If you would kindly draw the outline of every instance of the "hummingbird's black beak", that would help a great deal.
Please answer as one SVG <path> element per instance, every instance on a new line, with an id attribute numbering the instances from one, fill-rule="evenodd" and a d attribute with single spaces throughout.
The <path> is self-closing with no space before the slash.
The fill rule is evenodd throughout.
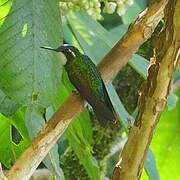
<path id="1" fill-rule="evenodd" d="M 57 49 L 45 46 L 44 46 L 39 47 L 45 49 L 55 51 L 57 52 Z"/>
<path id="2" fill-rule="evenodd" d="M 54 51 L 59 52 L 63 52 L 67 46 L 67 44 L 65 44 L 61 45 L 61 46 L 57 48 L 53 48 L 45 46 L 41 46 L 40 48 L 41 48 Z"/>

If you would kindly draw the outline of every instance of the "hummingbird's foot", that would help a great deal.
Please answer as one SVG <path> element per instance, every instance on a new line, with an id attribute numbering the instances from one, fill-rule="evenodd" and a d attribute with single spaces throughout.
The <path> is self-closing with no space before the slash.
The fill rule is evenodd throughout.
<path id="1" fill-rule="evenodd" d="M 128 120 L 128 126 L 129 132 L 133 126 L 133 122 L 131 117 L 129 117 Z"/>
<path id="2" fill-rule="evenodd" d="M 88 102 L 86 101 L 84 101 L 84 107 L 85 109 L 88 105 Z"/>
<path id="3" fill-rule="evenodd" d="M 80 95 L 77 89 L 73 89 L 72 92 L 73 94 Z"/>

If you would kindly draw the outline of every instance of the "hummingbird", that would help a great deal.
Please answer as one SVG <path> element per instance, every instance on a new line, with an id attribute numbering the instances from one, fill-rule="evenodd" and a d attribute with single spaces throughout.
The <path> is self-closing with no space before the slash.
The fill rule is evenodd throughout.
<path id="1" fill-rule="evenodd" d="M 96 115 L 98 120 L 99 120 L 101 126 L 106 127 L 107 127 L 108 121 L 112 121 L 116 122 L 117 121 L 117 117 L 110 99 L 103 81 L 101 75 L 96 66 L 88 56 L 83 54 L 75 47 L 71 45 L 65 44 L 64 44 L 57 48 L 54 48 L 43 46 L 40 48 L 51 50 L 57 52 L 60 59 L 67 72 L 69 78 L 71 82 L 77 90 L 82 98 L 84 98 L 91 106 Z"/>

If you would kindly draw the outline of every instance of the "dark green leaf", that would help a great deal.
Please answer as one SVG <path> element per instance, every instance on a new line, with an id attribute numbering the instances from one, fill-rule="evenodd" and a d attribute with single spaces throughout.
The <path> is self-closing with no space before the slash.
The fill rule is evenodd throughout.
<path id="1" fill-rule="evenodd" d="M 41 1 L 26 0 L 22 1 L 16 0 L 11 0 L 8 2 L 0 1 L 0 8 L 4 9 L 8 8 L 10 12 L 0 13 L 0 63 L 0 88 L 6 95 L 18 103 L 25 104 L 35 103 L 40 105 L 47 106 L 51 104 L 55 98 L 56 92 L 60 82 L 61 69 L 60 62 L 55 53 L 40 49 L 40 46 L 47 45 L 56 47 L 62 42 L 62 33 L 58 0 L 53 1 L 49 0 Z"/>

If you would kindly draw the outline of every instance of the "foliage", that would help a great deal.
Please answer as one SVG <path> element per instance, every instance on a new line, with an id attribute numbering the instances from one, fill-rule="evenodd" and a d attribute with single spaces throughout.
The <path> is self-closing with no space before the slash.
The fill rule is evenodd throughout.
<path id="1" fill-rule="evenodd" d="M 87 54 L 95 64 L 98 64 L 127 30 L 128 26 L 147 5 L 147 0 L 140 4 L 138 0 L 134 0 L 134 4 L 125 11 L 125 8 L 133 2 L 124 0 L 112 1 L 86 1 L 60 1 L 60 9 L 65 14 L 66 21 L 62 24 L 60 19 L 59 2 L 47 0 L 35 2 L 26 0 L 22 2 L 15 0 L 0 0 L 0 109 L 0 160 L 6 168 L 10 168 L 15 161 L 25 149 L 33 138 L 62 104 L 72 92 L 74 88 L 70 82 L 67 73 L 62 67 L 57 57 L 54 53 L 42 50 L 38 47 L 45 45 L 56 47 L 62 43 L 63 39 L 67 42 L 79 48 L 81 52 Z M 43 161 L 44 164 L 57 179 L 89 179 L 100 179 L 106 175 L 109 176 L 112 171 L 127 135 L 129 123 L 133 122 L 136 112 L 138 94 L 138 90 L 141 84 L 146 78 L 146 74 L 149 64 L 149 60 L 152 55 L 152 38 L 139 49 L 138 54 L 133 55 L 127 66 L 122 69 L 106 86 L 109 95 L 115 110 L 120 120 L 117 125 L 112 124 L 106 129 L 100 127 L 91 109 L 86 108 L 79 117 L 76 118 Z M 180 95 L 178 90 L 177 95 L 173 94 L 169 97 L 168 105 L 169 111 L 166 109 L 162 117 L 147 157 L 145 164 L 146 173 L 143 173 L 142 179 L 147 179 L 147 175 L 150 179 L 169 178 L 178 179 L 179 133 L 179 105 L 178 98 Z M 114 13 L 108 17 L 101 12 L 101 10 L 105 13 L 112 13 L 116 10 L 121 17 Z M 167 169 L 169 161 L 173 164 L 172 173 Z M 175 80 L 180 79 L 179 70 L 175 75 Z M 102 19 L 102 15 L 104 19 L 101 24 L 93 19 Z M 108 19 L 114 19 L 114 23 L 109 23 Z M 83 11 L 87 9 L 87 13 Z"/>

